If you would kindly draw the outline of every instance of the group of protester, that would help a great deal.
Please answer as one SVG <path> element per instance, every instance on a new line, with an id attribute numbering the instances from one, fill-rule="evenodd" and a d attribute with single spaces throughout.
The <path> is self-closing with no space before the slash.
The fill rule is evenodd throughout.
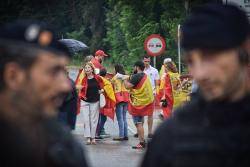
<path id="1" fill-rule="evenodd" d="M 87 139 L 86 145 L 96 144 L 96 139 L 102 139 L 101 132 L 108 117 L 114 120 L 114 115 L 116 115 L 119 129 L 119 136 L 112 139 L 118 141 L 128 140 L 128 135 L 127 112 L 128 112 L 132 115 L 134 123 L 137 129 L 137 133 L 134 137 L 139 137 L 139 144 L 131 148 L 138 149 L 145 148 L 144 130 L 143 126 L 144 120 L 144 116 L 148 116 L 148 138 L 152 138 L 153 134 L 152 130 L 153 122 L 153 113 L 158 101 L 161 101 L 161 106 L 163 109 L 163 114 L 165 118 L 170 117 L 172 111 L 175 106 L 179 105 L 187 100 L 187 95 L 186 93 L 184 99 L 178 99 L 176 94 L 180 94 L 182 91 L 182 83 L 181 81 L 175 65 L 170 58 L 165 59 L 161 72 L 161 79 L 158 70 L 150 65 L 150 57 L 146 55 L 139 61 L 135 62 L 133 74 L 129 75 L 126 75 L 123 65 L 117 64 L 114 67 L 114 74 L 108 74 L 102 63 L 105 56 L 108 56 L 101 50 L 97 50 L 94 56 L 87 56 L 84 61 L 83 68 L 79 70 L 76 80 L 76 87 L 79 91 L 79 104 L 80 112 L 83 113 L 84 121 L 84 135 Z M 105 105 L 101 105 L 103 100 L 105 101 Z"/>
<path id="2" fill-rule="evenodd" d="M 179 91 L 183 84 L 179 82 L 178 76 L 175 71 L 174 64 L 169 65 L 170 59 L 165 59 L 159 90 L 153 88 L 149 75 L 144 71 L 148 58 L 146 57 L 141 61 L 136 62 L 134 66 L 134 75 L 125 75 L 122 65 L 115 65 L 116 75 L 110 80 L 97 74 L 102 70 L 101 62 L 106 53 L 98 51 L 102 56 L 97 54 L 87 61 L 77 77 L 76 85 L 80 99 L 77 104 L 84 114 L 84 134 L 87 139 L 88 144 L 96 144 L 95 140 L 97 128 L 99 113 L 114 119 L 114 108 L 118 118 L 120 134 L 120 139 L 125 140 L 127 136 L 125 119 L 127 106 L 137 128 L 140 143 L 132 148 L 140 149 L 145 147 L 143 123 L 143 116 L 151 116 L 154 106 L 154 90 L 161 99 L 162 107 L 167 106 L 163 114 L 167 119 L 155 132 L 141 164 L 142 167 L 167 166 L 179 167 L 190 166 L 249 166 L 250 140 L 249 128 L 250 112 L 250 71 L 249 67 L 250 41 L 249 21 L 244 11 L 233 5 L 207 4 L 193 10 L 182 26 L 182 46 L 189 71 L 194 79 L 198 86 L 198 93 L 186 104 L 177 109 L 170 118 L 169 115 L 175 106 L 175 102 L 182 98 Z M 75 85 L 70 84 L 65 67 L 69 63 L 70 55 L 67 47 L 58 41 L 52 30 L 43 24 L 35 22 L 18 21 L 4 25 L 0 29 L 0 128 L 1 136 L 0 140 L 1 148 L 0 166 L 13 167 L 19 166 L 56 167 L 86 167 L 87 165 L 82 147 L 74 138 L 68 129 L 57 122 L 57 110 L 62 104 L 64 99 L 73 99 L 67 95 Z M 169 95 L 171 85 L 172 99 Z"/>

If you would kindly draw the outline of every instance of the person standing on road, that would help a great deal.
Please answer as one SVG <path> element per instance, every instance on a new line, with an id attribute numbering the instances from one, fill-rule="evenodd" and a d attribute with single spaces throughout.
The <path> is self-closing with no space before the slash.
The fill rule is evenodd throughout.
<path id="1" fill-rule="evenodd" d="M 119 129 L 119 137 L 112 139 L 119 141 L 128 140 L 128 131 L 127 118 L 127 114 L 129 98 L 129 93 L 124 84 L 122 80 L 117 79 L 117 78 L 118 77 L 114 76 L 111 81 L 113 85 L 115 93 L 116 101 L 116 115 L 118 123 Z M 119 64 L 115 65 L 115 71 L 116 75 L 118 73 L 124 75 L 125 75 L 125 72 L 123 66 Z"/>
<path id="2" fill-rule="evenodd" d="M 79 96 L 81 100 L 81 112 L 83 113 L 84 123 L 84 135 L 87 139 L 87 143 L 85 144 L 96 144 L 95 138 L 98 120 L 100 107 L 99 101 L 100 99 L 100 94 L 102 90 L 103 86 L 103 84 L 102 80 L 100 76 L 95 74 L 94 67 L 92 63 L 89 62 L 84 65 L 84 73 L 85 75 L 82 80 L 80 84 L 81 88 L 80 91 Z"/>
<path id="3" fill-rule="evenodd" d="M 100 73 L 100 71 L 104 71 L 106 70 L 104 66 L 102 65 L 104 58 L 108 56 L 103 50 L 98 50 L 95 52 L 95 56 L 90 55 L 88 56 L 84 59 L 84 63 L 91 62 L 94 67 L 95 71 L 94 71 L 96 75 L 99 75 Z M 106 121 L 103 120 L 107 119 L 107 116 L 100 113 L 99 116 L 100 119 L 97 120 L 100 120 L 102 117 L 103 122 L 101 121 L 98 121 L 98 127 L 102 127 L 99 133 L 99 129 L 96 130 L 98 130 L 96 136 L 97 134 L 96 139 L 102 139 L 104 137 L 110 137 L 110 135 L 105 132 L 104 126 Z M 77 85 L 81 85 L 79 84 L 85 75 L 83 69 L 79 69 L 79 71 L 75 82 L 76 84 Z M 80 101 L 78 101 L 78 113 L 80 113 Z M 107 106 L 109 107 L 104 110 L 109 110 L 110 108 L 110 106 Z"/>
<path id="4" fill-rule="evenodd" d="M 166 65 L 167 63 L 172 61 L 171 58 L 165 58 L 163 64 L 161 71 L 161 74 L 160 85 L 159 89 L 157 93 L 157 96 L 160 100 L 161 101 L 162 115 L 160 118 L 162 118 L 162 120 L 170 117 L 172 114 L 174 100 L 173 96 L 172 87 L 170 76 L 168 73 L 168 68 L 167 70 Z"/>
<path id="5" fill-rule="evenodd" d="M 141 61 L 137 61 L 134 66 L 134 75 L 132 75 L 130 79 L 127 79 L 127 77 L 123 75 L 120 77 L 124 80 L 124 84 L 127 89 L 129 89 L 130 96 L 130 100 L 128 108 L 129 113 L 133 116 L 133 120 L 135 125 L 136 125 L 137 130 L 139 139 L 139 144 L 135 146 L 131 147 L 134 149 L 141 149 L 145 148 L 146 144 L 145 140 L 144 139 L 144 127 L 143 129 L 144 116 L 146 116 L 151 112 L 152 112 L 154 105 L 154 100 L 152 86 L 150 82 L 150 80 L 147 75 L 143 72 L 145 67 L 143 62 Z M 116 78 L 120 78 L 118 74 Z"/>
<path id="6" fill-rule="evenodd" d="M 103 94 L 105 98 L 105 104 L 104 106 L 100 108 L 100 111 L 98 123 L 96 135 L 96 139 L 103 139 L 103 137 L 107 137 L 109 135 L 105 133 L 104 128 L 105 123 L 108 117 L 113 120 L 114 120 L 115 110 L 115 106 L 116 102 L 115 95 L 112 84 L 106 77 L 107 71 L 104 69 L 103 68 L 100 72 L 100 74 L 103 84 L 103 90 L 104 90 Z"/>
<path id="7" fill-rule="evenodd" d="M 246 47 L 248 44 L 249 21 L 245 13 L 240 9 L 234 5 L 212 4 L 207 4 L 192 10 L 190 15 L 184 22 L 182 26 L 182 37 L 181 44 L 185 54 L 184 54 L 188 67 L 190 73 L 199 86 L 199 94 L 187 104 L 176 111 L 173 117 L 164 122 L 155 134 L 151 143 L 150 143 L 141 166 L 144 167 L 162 167 L 169 166 L 173 167 L 202 166 L 210 167 L 235 166 L 246 167 L 250 165 L 249 157 L 250 151 L 250 136 L 249 132 L 250 126 L 249 122 L 250 118 L 250 93 L 248 88 L 247 71 L 247 62 L 248 57 Z"/>
<path id="8" fill-rule="evenodd" d="M 143 58 L 143 61 L 145 66 L 144 73 L 146 73 L 150 80 L 150 82 L 152 86 L 153 92 L 153 96 L 155 97 L 155 101 L 156 103 L 156 89 L 159 84 L 159 79 L 160 79 L 158 70 L 150 65 L 151 60 L 149 56 L 145 55 Z M 153 124 L 153 117 L 154 107 L 152 111 L 147 114 L 149 114 L 148 117 L 148 138 L 152 138 L 153 134 L 152 130 Z M 154 105 L 155 108 L 155 103 Z"/>
<path id="9" fill-rule="evenodd" d="M 0 166 L 17 167 L 23 166 L 44 167 L 85 167 L 87 166 L 83 150 L 80 144 L 74 139 L 69 130 L 61 126 L 57 120 L 57 109 L 63 102 L 63 94 L 68 93 L 71 88 L 70 83 L 66 74 L 65 67 L 69 62 L 70 54 L 66 46 L 58 41 L 52 30 L 44 24 L 34 21 L 23 21 L 17 21 L 3 25 L 0 29 L 0 123 L 0 130 L 1 136 L 0 141 L 1 149 Z"/>

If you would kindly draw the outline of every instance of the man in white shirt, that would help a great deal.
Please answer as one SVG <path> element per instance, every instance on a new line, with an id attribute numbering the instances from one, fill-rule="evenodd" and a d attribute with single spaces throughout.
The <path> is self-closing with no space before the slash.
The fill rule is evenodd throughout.
<path id="1" fill-rule="evenodd" d="M 154 95 L 155 97 L 156 91 L 156 86 L 158 85 L 160 77 L 159 76 L 158 70 L 150 65 L 150 63 L 151 61 L 149 56 L 147 55 L 146 54 L 143 58 L 143 61 L 145 66 L 144 73 L 148 74 L 147 75 L 150 79 L 150 80 L 152 87 Z M 152 134 L 153 118 L 153 110 L 148 116 L 148 138 L 152 138 Z"/>

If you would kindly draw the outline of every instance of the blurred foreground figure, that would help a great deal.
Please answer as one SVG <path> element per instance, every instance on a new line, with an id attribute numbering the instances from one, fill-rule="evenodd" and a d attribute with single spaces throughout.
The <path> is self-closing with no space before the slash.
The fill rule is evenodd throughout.
<path id="1" fill-rule="evenodd" d="M 185 51 L 185 56 L 190 72 L 200 89 L 199 97 L 193 99 L 186 105 L 176 111 L 173 117 L 166 121 L 157 131 L 151 143 L 150 143 L 142 164 L 143 167 L 163 167 L 208 166 L 212 167 L 231 166 L 250 166 L 250 135 L 249 131 L 250 127 L 250 97 L 247 86 L 247 61 L 246 46 L 249 24 L 245 13 L 236 7 L 231 5 L 226 6 L 221 4 L 209 4 L 194 10 L 184 23 L 182 29 L 182 46 Z"/>
<path id="2" fill-rule="evenodd" d="M 65 66 L 69 61 L 69 55 L 68 50 L 64 45 L 57 41 L 52 31 L 43 25 L 34 22 L 26 21 L 18 21 L 6 25 L 0 28 L 0 122 L 0 131 L 1 135 L 0 142 L 1 153 L 0 162 L 0 167 L 23 167 L 27 166 L 40 167 L 82 167 L 87 166 L 85 160 L 83 151 L 80 145 L 73 138 L 69 131 L 60 126 L 56 119 L 57 114 L 56 110 L 62 103 L 63 99 L 62 95 L 70 91 L 70 83 L 66 75 Z"/>
<path id="3" fill-rule="evenodd" d="M 72 90 L 66 94 L 65 94 L 63 102 L 59 109 L 58 118 L 60 122 L 67 126 L 72 130 L 74 130 L 75 129 L 77 113 L 77 106 L 78 96 L 74 81 L 70 78 L 68 77 L 71 83 L 71 88 Z"/>

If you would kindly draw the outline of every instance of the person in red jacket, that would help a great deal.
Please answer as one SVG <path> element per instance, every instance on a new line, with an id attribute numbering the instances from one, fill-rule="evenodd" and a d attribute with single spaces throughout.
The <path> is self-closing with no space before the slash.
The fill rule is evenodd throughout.
<path id="1" fill-rule="evenodd" d="M 95 74 L 95 69 L 92 63 L 89 62 L 84 65 L 84 71 L 85 75 L 81 82 L 81 89 L 79 95 L 79 96 L 81 100 L 81 112 L 83 113 L 84 117 L 84 135 L 87 139 L 87 144 L 96 144 L 95 138 L 100 108 L 99 99 L 100 101 L 100 93 L 103 87 L 103 83 L 101 78 L 100 76 Z"/>

